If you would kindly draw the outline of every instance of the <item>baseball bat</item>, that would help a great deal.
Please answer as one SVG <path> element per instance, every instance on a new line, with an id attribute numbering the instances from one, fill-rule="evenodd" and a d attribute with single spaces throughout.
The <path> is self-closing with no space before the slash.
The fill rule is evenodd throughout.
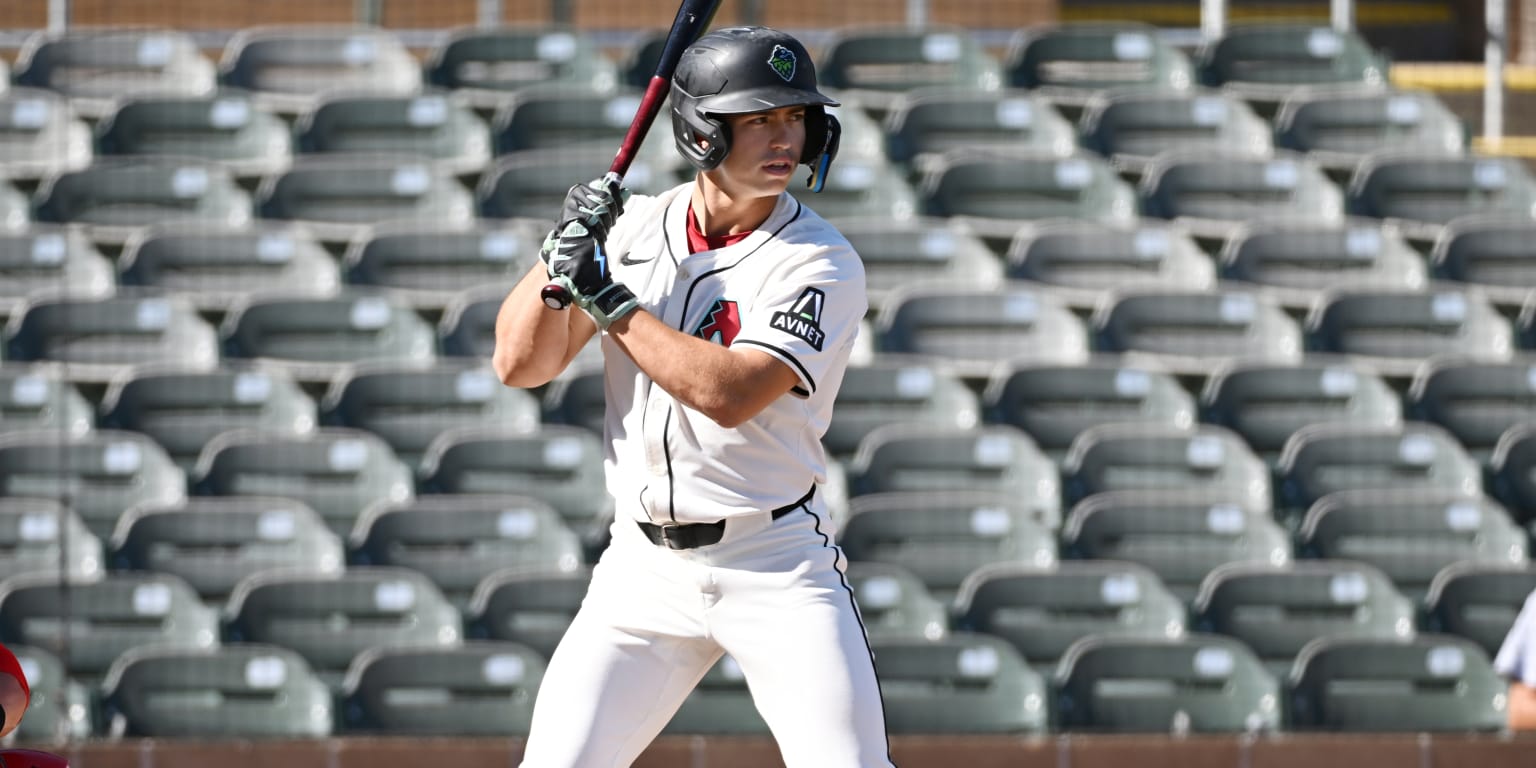
<path id="1" fill-rule="evenodd" d="M 681 0 L 676 17 L 664 43 L 653 75 L 648 83 L 636 113 L 604 178 L 606 185 L 617 186 L 621 183 L 669 91 L 671 78 L 683 53 L 707 28 L 721 0 Z M 548 282 L 541 291 L 541 299 L 550 309 L 563 310 L 570 305 L 572 298 L 562 285 Z"/>

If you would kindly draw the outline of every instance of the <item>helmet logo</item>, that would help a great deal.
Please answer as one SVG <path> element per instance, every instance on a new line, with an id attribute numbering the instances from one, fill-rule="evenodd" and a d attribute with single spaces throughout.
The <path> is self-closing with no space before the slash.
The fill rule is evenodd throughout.
<path id="1" fill-rule="evenodd" d="M 786 82 L 790 82 L 794 76 L 797 63 L 795 53 L 781 45 L 775 45 L 768 62 L 774 71 Z"/>

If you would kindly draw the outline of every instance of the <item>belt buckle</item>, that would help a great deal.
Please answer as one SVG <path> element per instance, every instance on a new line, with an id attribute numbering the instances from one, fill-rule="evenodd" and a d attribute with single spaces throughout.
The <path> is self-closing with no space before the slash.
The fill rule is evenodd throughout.
<path id="1" fill-rule="evenodd" d="M 689 548 L 688 543 L 677 539 L 673 537 L 672 532 L 682 530 L 682 525 L 675 523 L 665 523 L 659 525 L 659 534 L 663 544 L 673 550 L 683 550 Z"/>

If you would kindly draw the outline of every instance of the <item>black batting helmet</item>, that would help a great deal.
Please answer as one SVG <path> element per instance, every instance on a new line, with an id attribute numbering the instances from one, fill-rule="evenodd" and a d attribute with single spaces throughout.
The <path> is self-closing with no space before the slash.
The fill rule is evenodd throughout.
<path id="1" fill-rule="evenodd" d="M 729 128 L 719 117 L 758 112 L 790 106 L 806 106 L 806 141 L 799 160 L 812 168 L 810 186 L 820 192 L 829 164 L 836 155 L 841 126 L 824 108 L 839 103 L 818 91 L 813 63 L 804 46 L 790 35 L 764 26 L 725 28 L 707 33 L 685 50 L 675 70 L 670 92 L 675 144 L 682 155 L 697 169 L 708 170 L 719 166 L 730 150 Z"/>

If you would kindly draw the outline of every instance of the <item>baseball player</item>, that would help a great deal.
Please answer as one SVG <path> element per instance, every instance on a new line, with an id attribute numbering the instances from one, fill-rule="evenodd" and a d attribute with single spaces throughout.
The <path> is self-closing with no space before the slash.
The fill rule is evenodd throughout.
<path id="1" fill-rule="evenodd" d="M 1536 592 L 1533 592 L 1527 599 L 1494 659 L 1495 670 L 1509 681 L 1507 716 L 1509 730 L 1536 730 Z"/>
<path id="2" fill-rule="evenodd" d="M 820 443 L 867 303 L 862 265 L 852 247 L 834 228 L 785 191 L 798 163 L 810 164 L 817 189 L 836 151 L 840 126 L 824 109 L 837 103 L 818 91 L 811 58 L 797 39 L 769 28 L 741 27 L 707 33 L 683 54 L 671 83 L 670 100 L 676 147 L 698 171 L 694 180 L 655 196 L 631 199 L 599 182 L 574 187 L 538 263 L 511 292 L 500 309 L 494 363 L 503 382 L 524 388 L 545 384 L 562 371 L 594 333 L 600 333 L 605 364 L 607 488 L 618 504 L 610 544 L 596 565 L 588 595 L 552 658 L 540 689 L 523 763 L 526 768 L 627 767 L 655 737 L 708 669 L 726 652 L 736 660 L 789 768 L 862 768 L 891 765 L 874 664 L 818 485 L 825 481 L 826 460 Z M 540 301 L 540 289 L 552 279 L 570 291 L 581 311 L 554 311 Z"/>

